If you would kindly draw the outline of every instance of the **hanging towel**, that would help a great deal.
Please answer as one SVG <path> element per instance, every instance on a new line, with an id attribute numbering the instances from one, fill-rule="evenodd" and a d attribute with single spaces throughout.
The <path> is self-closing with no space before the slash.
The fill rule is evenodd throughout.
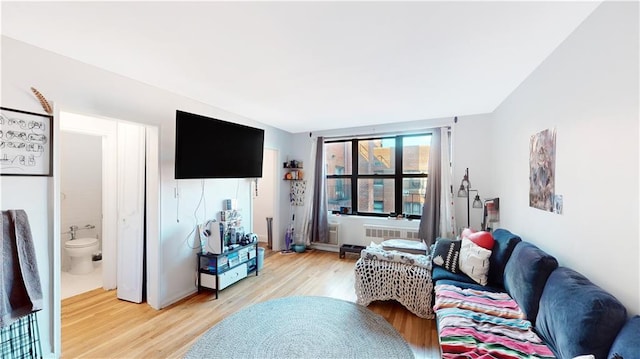
<path id="1" fill-rule="evenodd" d="M 0 327 L 4 327 L 24 316 L 42 309 L 42 291 L 37 266 L 34 246 L 27 215 L 24 210 L 8 210 L 2 212 L 2 219 L 0 223 L 0 257 L 2 261 L 0 268 Z"/>

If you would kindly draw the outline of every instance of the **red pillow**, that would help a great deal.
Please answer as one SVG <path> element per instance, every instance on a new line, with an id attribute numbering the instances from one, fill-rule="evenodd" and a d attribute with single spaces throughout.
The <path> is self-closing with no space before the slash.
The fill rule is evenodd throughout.
<path id="1" fill-rule="evenodd" d="M 491 233 L 484 231 L 481 231 L 470 234 L 467 238 L 479 246 L 489 250 L 492 250 L 495 241 L 494 240 L 491 234 Z"/>

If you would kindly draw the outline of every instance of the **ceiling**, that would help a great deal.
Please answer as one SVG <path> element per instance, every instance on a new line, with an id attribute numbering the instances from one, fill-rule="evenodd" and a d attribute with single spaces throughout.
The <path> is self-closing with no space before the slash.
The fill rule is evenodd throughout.
<path id="1" fill-rule="evenodd" d="M 124 2 L 2 2 L 2 34 L 7 36 L 293 133 L 485 113 L 491 112 L 598 6 L 600 2 L 514 2 L 510 1 L 428 2 Z"/>

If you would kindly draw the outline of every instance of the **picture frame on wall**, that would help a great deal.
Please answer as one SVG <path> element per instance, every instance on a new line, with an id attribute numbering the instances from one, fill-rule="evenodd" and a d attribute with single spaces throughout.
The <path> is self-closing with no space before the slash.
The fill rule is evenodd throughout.
<path id="1" fill-rule="evenodd" d="M 53 116 L 3 107 L 0 107 L 0 176 L 52 176 L 53 170 L 52 152 L 53 148 Z"/>

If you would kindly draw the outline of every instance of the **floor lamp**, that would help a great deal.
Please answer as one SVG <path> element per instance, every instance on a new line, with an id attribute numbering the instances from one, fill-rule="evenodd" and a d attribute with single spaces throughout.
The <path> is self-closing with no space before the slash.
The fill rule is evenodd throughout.
<path id="1" fill-rule="evenodd" d="M 483 205 L 478 193 L 479 190 L 471 189 L 471 185 L 469 179 L 469 170 L 470 169 L 466 168 L 464 177 L 463 178 L 459 189 L 457 195 L 459 197 L 467 197 L 467 228 L 470 228 L 470 206 L 471 208 L 470 199 L 470 192 L 476 192 L 476 195 L 472 204 L 473 208 L 483 208 Z"/>

